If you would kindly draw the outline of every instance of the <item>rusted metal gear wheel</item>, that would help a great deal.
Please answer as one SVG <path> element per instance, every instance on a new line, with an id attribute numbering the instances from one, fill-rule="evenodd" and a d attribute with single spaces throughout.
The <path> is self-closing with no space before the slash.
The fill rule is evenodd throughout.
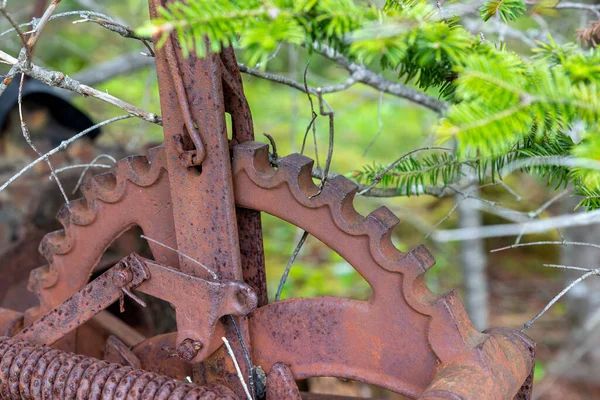
<path id="1" fill-rule="evenodd" d="M 516 392 L 525 378 L 522 371 L 529 372 L 531 361 L 527 349 L 529 342 L 525 337 L 502 331 L 482 334 L 474 330 L 460 301 L 453 291 L 439 298 L 424 286 L 422 276 L 435 261 L 422 246 L 406 254 L 397 250 L 391 240 L 392 230 L 399 220 L 383 206 L 364 218 L 356 212 L 352 203 L 357 187 L 342 175 L 331 179 L 320 194 L 311 177 L 312 159 L 296 154 L 282 158 L 276 170 L 269 164 L 267 144 L 248 142 L 234 147 L 232 169 L 236 206 L 272 214 L 307 231 L 338 253 L 358 271 L 372 287 L 374 296 L 368 301 L 332 298 L 292 299 L 265 305 L 249 315 L 249 332 L 252 362 L 268 371 L 278 362 L 287 363 L 297 380 L 313 376 L 334 376 L 371 383 L 415 398 L 422 394 L 432 382 L 440 366 L 459 365 L 463 373 L 476 375 L 479 384 L 491 393 Z M 40 297 L 40 308 L 27 311 L 26 323 L 49 311 L 86 284 L 95 265 L 113 240 L 134 225 L 140 226 L 146 235 L 171 247 L 176 247 L 164 147 L 150 149 L 148 157 L 134 156 L 119 161 L 115 171 L 95 176 L 84 190 L 85 198 L 63 206 L 58 217 L 65 229 L 46 236 L 39 247 L 50 264 L 32 274 L 30 286 Z M 153 338 L 133 349 L 142 361 L 142 368 L 155 372 L 182 375 L 191 373 L 189 367 L 167 358 L 161 338 Z M 150 242 L 151 249 L 157 262 L 178 268 L 176 253 Z M 484 357 L 503 353 L 503 359 L 488 364 Z M 521 371 L 516 375 L 497 373 L 507 368 Z"/>

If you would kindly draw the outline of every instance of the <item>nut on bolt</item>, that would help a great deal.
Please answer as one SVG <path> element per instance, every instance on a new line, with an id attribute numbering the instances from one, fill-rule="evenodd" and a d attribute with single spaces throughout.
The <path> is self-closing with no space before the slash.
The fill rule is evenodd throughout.
<path id="1" fill-rule="evenodd" d="M 187 338 L 181 342 L 177 347 L 177 356 L 184 361 L 188 362 L 192 361 L 203 347 L 203 345 L 200 341 L 194 340 L 190 338 Z"/>

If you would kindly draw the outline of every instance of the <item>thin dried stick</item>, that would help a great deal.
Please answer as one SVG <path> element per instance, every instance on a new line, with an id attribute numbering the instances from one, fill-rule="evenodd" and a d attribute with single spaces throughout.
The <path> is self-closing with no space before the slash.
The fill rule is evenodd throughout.
<path id="1" fill-rule="evenodd" d="M 322 92 L 322 88 L 317 88 L 317 94 L 319 102 L 319 106 L 320 114 L 329 118 L 329 136 L 328 151 L 325 166 L 323 172 L 323 177 L 320 184 L 319 191 L 315 194 L 311 196 L 311 198 L 319 195 L 325 185 L 328 178 L 330 168 L 334 149 L 334 135 L 335 131 L 334 124 L 334 112 L 330 105 L 323 99 Z M 323 106 L 324 104 L 328 107 L 328 111 L 325 111 Z M 315 138 L 315 146 L 316 144 L 316 136 Z"/>
<path id="2" fill-rule="evenodd" d="M 557 264 L 543 264 L 544 267 L 556 268 L 561 269 L 575 270 L 578 271 L 588 272 L 591 270 L 588 268 L 586 268 L 574 266 L 565 265 Z"/>
<path id="3" fill-rule="evenodd" d="M 60 181 L 50 161 L 48 156 L 43 154 L 36 147 L 31 139 L 27 125 L 24 121 L 22 109 L 22 93 L 25 75 L 22 73 L 19 87 L 18 98 L 18 107 L 22 133 L 24 137 L 29 145 L 39 156 L 43 157 L 49 168 L 51 173 L 51 175 L 54 179 L 66 203 L 69 204 L 69 200 L 67 196 L 63 186 Z"/>
<path id="4" fill-rule="evenodd" d="M 313 99 L 312 101 L 311 93 L 308 88 L 307 81 L 307 74 L 308 68 L 310 64 L 310 59 L 305 68 L 303 78 L 305 93 L 307 94 L 310 105 L 311 111 L 311 119 L 306 129 L 303 139 L 301 147 L 300 154 L 304 154 L 305 147 L 308 134 L 312 127 L 314 145 L 315 153 L 315 160 L 318 168 L 320 168 L 319 162 L 318 149 L 316 138 L 316 119 L 318 115 L 315 111 L 314 106 Z"/>
<path id="5" fill-rule="evenodd" d="M 579 283 L 593 275 L 600 275 L 600 268 L 597 269 L 589 270 L 584 274 L 580 277 L 575 280 L 569 285 L 565 288 L 546 305 L 537 315 L 527 322 L 526 322 L 521 330 L 521 333 L 527 329 L 538 319 L 553 305 L 563 296 L 570 290 Z"/>
<path id="6" fill-rule="evenodd" d="M 490 252 L 492 253 L 520 247 L 532 246 L 541 245 L 562 245 L 569 246 L 567 245 L 578 246 L 591 247 L 600 249 L 600 245 L 591 243 L 581 242 L 559 241 L 537 241 L 539 242 L 519 243 L 491 250 Z"/>
<path id="7" fill-rule="evenodd" d="M 131 115 L 124 115 L 118 117 L 112 118 L 99 123 L 81 132 L 67 140 L 60 143 L 60 145 L 27 165 L 21 169 L 18 173 L 14 175 L 3 184 L 0 188 L 0 192 L 2 191 L 17 179 L 29 170 L 40 162 L 45 160 L 48 157 L 62 150 L 66 149 L 69 144 L 101 126 L 120 120 L 134 117 Z"/>
<path id="8" fill-rule="evenodd" d="M 377 111 L 378 130 L 376 134 L 373 138 L 369 143 L 363 152 L 363 157 L 364 157 L 375 143 L 380 136 L 383 130 L 383 121 L 381 113 L 382 106 L 383 100 L 383 94 L 384 94 L 381 90 L 379 93 L 379 97 Z"/>
<path id="9" fill-rule="evenodd" d="M 543 205 L 533 212 L 529 213 L 529 222 L 535 218 L 545 210 L 556 201 L 560 199 L 566 195 L 570 193 L 570 189 L 568 189 L 556 195 L 552 198 L 545 202 Z M 519 244 L 523 234 L 523 229 L 516 239 L 515 244 Z M 558 235 L 562 237 L 562 235 L 557 228 Z"/>
<path id="10" fill-rule="evenodd" d="M 0 60 L 4 60 L 13 66 L 18 72 L 22 72 L 50 86 L 57 87 L 81 94 L 86 97 L 90 96 L 108 103 L 124 110 L 131 114 L 151 123 L 162 125 L 162 120 L 160 116 L 141 109 L 133 105 L 113 96 L 83 84 L 59 72 L 49 71 L 42 68 L 31 63 L 25 63 L 0 50 Z"/>
<path id="11" fill-rule="evenodd" d="M 89 164 L 76 164 L 63 167 L 56 169 L 55 172 L 58 173 L 73 169 L 85 168 L 88 169 L 91 167 L 93 167 L 109 169 L 113 167 L 111 165 L 103 164 L 87 163 Z M 52 176 L 48 179 L 53 180 Z"/>
<path id="12" fill-rule="evenodd" d="M 154 239 L 148 237 L 144 235 L 140 235 L 140 237 L 151 242 L 156 244 L 162 247 L 172 251 L 185 258 L 193 262 L 198 265 L 205 270 L 211 275 L 213 279 L 218 280 L 218 277 L 216 273 L 206 266 L 193 258 L 172 247 L 169 246 Z"/>
<path id="13" fill-rule="evenodd" d="M 254 371 L 254 367 L 250 358 L 249 353 L 246 347 L 242 336 L 234 317 L 232 315 L 228 315 L 231 321 L 235 331 L 237 337 L 240 343 L 242 351 L 248 367 L 249 375 L 248 377 L 251 394 L 253 399 L 255 398 L 255 388 L 253 375 Z"/>
<path id="14" fill-rule="evenodd" d="M 113 162 L 113 164 L 116 164 L 117 160 L 113 157 L 107 154 L 103 154 L 96 156 L 86 167 L 82 172 L 78 180 L 74 189 L 73 190 L 72 194 L 75 194 L 79 188 L 83 181 L 83 179 L 88 170 L 91 166 L 98 166 L 95 162 L 102 158 L 107 158 Z M 107 166 L 110 168 L 113 166 Z"/>
<path id="15" fill-rule="evenodd" d="M 23 45 L 23 46 L 27 46 L 27 40 L 19 25 L 15 22 L 11 15 L 6 9 L 6 1 L 2 1 L 2 3 L 0 6 L 0 11 L 3 15 L 8 21 L 13 28 L 9 31 L 16 31 Z"/>
<path id="16" fill-rule="evenodd" d="M 275 297 L 275 301 L 279 301 L 283 288 L 287 279 L 292 266 L 308 236 L 308 232 L 304 231 L 295 249 L 290 258 L 282 275 Z"/>
<path id="17" fill-rule="evenodd" d="M 228 340 L 224 337 L 222 337 L 222 339 L 226 347 L 229 354 L 232 359 L 239 379 L 243 387 L 248 400 L 253 400 L 248 389 L 248 387 L 244 379 L 240 369 L 239 365 L 231 347 Z"/>

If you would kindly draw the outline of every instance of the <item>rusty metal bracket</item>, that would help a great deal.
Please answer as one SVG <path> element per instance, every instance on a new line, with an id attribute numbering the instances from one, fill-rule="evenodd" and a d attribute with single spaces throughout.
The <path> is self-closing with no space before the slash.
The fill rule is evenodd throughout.
<path id="1" fill-rule="evenodd" d="M 179 345 L 177 349 L 179 357 L 189 362 L 195 361 L 200 362 L 222 345 L 220 338 L 224 335 L 223 327 L 218 320 L 225 315 L 243 316 L 247 315 L 257 307 L 257 296 L 248 285 L 237 281 L 210 281 L 174 270 L 149 260 L 144 259 L 144 263 L 152 278 L 147 280 L 136 289 L 141 292 L 158 297 L 171 303 L 175 307 L 178 327 L 177 338 Z"/>
<path id="2" fill-rule="evenodd" d="M 99 277 L 94 280 L 54 309 L 14 336 L 15 340 L 22 340 L 37 344 L 51 345 L 118 300 L 127 292 L 131 297 L 130 289 L 135 288 L 150 277 L 146 268 L 137 255 L 133 254 L 126 257 Z"/>

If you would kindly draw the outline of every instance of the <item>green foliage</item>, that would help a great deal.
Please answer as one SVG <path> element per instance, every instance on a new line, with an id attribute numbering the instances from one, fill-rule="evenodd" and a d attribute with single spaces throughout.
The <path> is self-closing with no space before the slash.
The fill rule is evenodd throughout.
<path id="1" fill-rule="evenodd" d="M 382 176 L 380 187 L 385 188 L 396 188 L 404 195 L 409 196 L 415 192 L 418 187 L 434 186 L 440 188 L 459 181 L 465 175 L 464 171 L 474 171 L 479 177 L 481 184 L 491 178 L 493 182 L 501 178 L 504 167 L 517 158 L 518 154 L 516 149 L 504 156 L 493 157 L 493 156 L 473 158 L 465 161 L 457 158 L 455 154 L 450 153 L 432 154 L 420 158 L 408 157 L 399 163 Z M 353 172 L 351 176 L 360 183 L 369 184 L 388 168 L 388 165 L 365 165 L 362 170 Z"/>
<path id="2" fill-rule="evenodd" d="M 396 73 L 397 79 L 425 90 L 433 87 L 450 105 L 435 130 L 440 142 L 451 140 L 456 143 L 456 152 L 408 158 L 386 173 L 379 185 L 395 188 L 408 195 L 415 185 L 448 185 L 461 179 L 463 167 L 474 169 L 483 180 L 496 179 L 511 160 L 523 159 L 542 160 L 546 157 L 572 157 L 585 160 L 598 160 L 595 152 L 600 114 L 600 56 L 595 48 L 583 53 L 573 44 L 559 46 L 550 36 L 547 43 L 538 43 L 531 59 L 525 59 L 507 50 L 503 44 L 495 45 L 471 34 L 452 15 L 441 18 L 438 10 L 424 0 L 390 0 L 382 7 L 346 0 L 191 0 L 185 3 L 175 2 L 160 10 L 160 18 L 145 27 L 145 33 L 161 33 L 163 42 L 170 32 L 176 32 L 185 53 L 194 50 L 201 55 L 232 45 L 242 48 L 244 56 L 250 65 L 261 64 L 261 68 L 282 42 L 305 46 L 310 51 L 323 45 L 332 47 L 350 60 Z M 600 179 L 595 169 L 537 164 L 520 170 L 536 174 L 550 184 L 560 186 L 572 181 L 587 198 L 585 207 L 599 208 Z M 485 21 L 498 14 L 505 22 L 515 20 L 527 11 L 523 0 L 487 0 L 480 8 L 481 18 Z M 373 164 L 356 173 L 354 177 L 365 184 L 384 171 L 385 166 Z M 568 134 L 575 126 L 582 126 L 588 134 L 582 143 L 574 144 Z M 211 42 L 210 49 L 205 49 L 204 36 Z"/>
<path id="3" fill-rule="evenodd" d="M 351 0 L 303 0 L 299 1 L 281 0 L 195 0 L 188 2 L 174 2 L 158 9 L 159 17 L 147 25 L 139 29 L 139 33 L 145 35 L 160 33 L 161 39 L 157 45 L 162 45 L 170 33 L 175 31 L 186 55 L 192 50 L 203 57 L 206 53 L 204 37 L 210 41 L 210 52 L 219 52 L 222 46 L 236 45 L 247 50 L 249 64 L 264 63 L 275 50 L 280 42 L 299 44 L 315 42 L 325 43 L 336 48 L 342 46 L 344 35 L 358 28 L 361 20 L 370 15 L 367 9 L 358 6 Z M 238 35 L 243 32 L 241 40 Z"/>
<path id="4" fill-rule="evenodd" d="M 519 18 L 525 13 L 526 9 L 525 3 L 521 0 L 487 0 L 479 9 L 481 18 L 485 21 L 487 21 L 498 13 L 504 22 L 513 21 Z"/>
<path id="5" fill-rule="evenodd" d="M 576 192 L 585 198 L 577 205 L 585 207 L 587 210 L 600 208 L 600 162 L 600 132 L 596 131 L 586 135 L 580 144 L 572 148 L 571 155 L 574 156 L 576 161 L 583 165 L 571 168 L 570 177 L 573 181 Z"/>

